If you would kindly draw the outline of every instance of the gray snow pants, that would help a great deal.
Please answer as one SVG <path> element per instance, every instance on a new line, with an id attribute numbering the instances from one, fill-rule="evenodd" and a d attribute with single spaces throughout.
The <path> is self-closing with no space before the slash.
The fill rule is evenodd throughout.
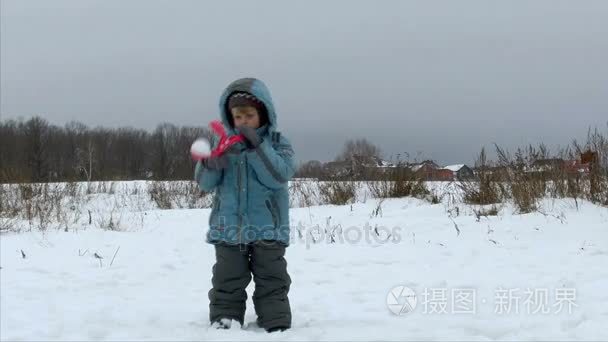
<path id="1" fill-rule="evenodd" d="M 267 329 L 278 327 L 291 328 L 291 312 L 288 297 L 291 280 L 287 272 L 287 263 L 284 257 L 286 246 L 276 241 L 259 241 L 251 244 L 232 245 L 224 243 L 215 244 L 216 258 L 216 263 L 213 267 L 212 288 L 209 292 L 210 306 L 210 322 L 223 318 L 232 318 L 243 324 L 247 297 L 246 288 L 250 282 L 253 274 L 255 289 L 252 297 L 257 318 L 257 322 L 262 328 Z"/>

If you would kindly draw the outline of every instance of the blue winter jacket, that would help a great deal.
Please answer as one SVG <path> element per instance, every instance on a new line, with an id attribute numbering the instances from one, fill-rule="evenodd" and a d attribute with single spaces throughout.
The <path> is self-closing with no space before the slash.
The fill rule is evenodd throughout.
<path id="1" fill-rule="evenodd" d="M 201 190 L 207 192 L 215 191 L 206 242 L 215 243 L 222 241 L 233 244 L 246 243 L 261 240 L 274 240 L 289 245 L 290 235 L 288 181 L 295 172 L 293 149 L 287 139 L 277 131 L 277 115 L 268 89 L 259 79 L 245 78 L 233 82 L 224 90 L 219 103 L 222 121 L 229 135 L 239 134 L 231 124 L 230 115 L 226 103 L 230 95 L 235 92 L 248 92 L 264 102 L 268 115 L 268 124 L 256 130 L 263 141 L 256 149 L 247 149 L 243 143 L 239 143 L 227 153 L 229 161 L 228 167 L 222 170 L 212 170 L 202 167 L 200 162 L 196 165 L 195 178 Z"/>

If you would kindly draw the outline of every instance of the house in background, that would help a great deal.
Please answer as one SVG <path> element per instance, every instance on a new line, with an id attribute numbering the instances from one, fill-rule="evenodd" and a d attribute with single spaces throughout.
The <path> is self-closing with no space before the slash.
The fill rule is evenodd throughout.
<path id="1" fill-rule="evenodd" d="M 594 152 L 589 149 L 585 152 L 581 153 L 580 159 L 580 163 L 583 164 L 594 164 L 598 162 L 598 152 Z"/>
<path id="2" fill-rule="evenodd" d="M 554 172 L 564 172 L 569 175 L 588 175 L 591 171 L 592 166 L 597 160 L 597 152 L 589 150 L 580 154 L 580 159 L 565 160 L 560 158 L 540 159 L 535 161 L 527 168 L 527 172 L 539 173 Z"/>
<path id="3" fill-rule="evenodd" d="M 591 173 L 591 169 L 595 166 L 597 166 L 598 160 L 598 153 L 588 149 L 588 150 L 580 154 L 580 160 L 569 160 L 565 161 L 565 166 L 564 166 L 566 173 L 571 174 L 583 174 L 587 175 Z"/>
<path id="4" fill-rule="evenodd" d="M 424 180 L 433 180 L 438 169 L 440 168 L 438 164 L 431 160 L 426 160 L 422 162 L 417 164 L 411 164 L 410 167 L 411 171 L 417 176 Z"/>
<path id="5" fill-rule="evenodd" d="M 442 168 L 435 170 L 435 172 L 431 180 L 436 181 L 453 181 L 454 179 L 454 174 L 451 170 L 443 168 Z"/>
<path id="6" fill-rule="evenodd" d="M 471 179 L 475 177 L 473 170 L 464 164 L 450 165 L 443 167 L 441 167 L 431 160 L 427 160 L 421 163 L 411 165 L 410 168 L 414 173 L 424 180 L 431 181 L 449 181 Z"/>
<path id="7" fill-rule="evenodd" d="M 441 178 L 449 178 L 447 180 L 469 180 L 474 178 L 475 174 L 471 168 L 464 164 L 457 164 L 451 165 L 446 166 L 439 170 Z M 440 179 L 443 180 L 445 179 Z"/>
<path id="8" fill-rule="evenodd" d="M 326 177 L 341 179 L 369 179 L 390 171 L 396 168 L 394 164 L 375 156 L 368 156 L 358 155 L 351 155 L 349 159 L 345 160 L 328 162 L 322 165 L 322 168 Z"/>
<path id="9" fill-rule="evenodd" d="M 483 174 L 487 176 L 489 176 L 495 179 L 497 179 L 504 175 L 508 173 L 508 168 L 505 166 L 491 166 L 485 165 L 487 166 L 480 167 L 476 167 L 473 169 L 474 175 L 477 179 L 478 178 Z"/>
<path id="10" fill-rule="evenodd" d="M 559 171 L 563 169 L 565 164 L 564 160 L 560 158 L 552 158 L 548 159 L 540 159 L 536 160 L 528 167 L 526 169 L 527 172 L 550 172 Z"/>
<path id="11" fill-rule="evenodd" d="M 591 168 L 591 163 L 582 163 L 581 161 L 577 160 L 565 160 L 564 163 L 563 168 L 565 172 L 569 175 L 573 175 L 582 174 L 586 175 L 590 174 Z"/>

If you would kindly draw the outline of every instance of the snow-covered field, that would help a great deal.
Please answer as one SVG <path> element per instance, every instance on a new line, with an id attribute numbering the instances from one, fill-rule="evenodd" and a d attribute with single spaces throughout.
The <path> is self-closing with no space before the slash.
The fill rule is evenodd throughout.
<path id="1" fill-rule="evenodd" d="M 204 242 L 209 209 L 143 210 L 134 214 L 133 224 L 124 218 L 122 232 L 102 230 L 92 226 L 67 231 L 31 232 L 0 235 L 0 340 L 11 340 L 415 340 L 419 339 L 474 340 L 608 340 L 608 210 L 585 201 L 561 200 L 544 200 L 541 213 L 515 215 L 511 206 L 503 206 L 498 216 L 476 219 L 467 206 L 442 203 L 436 205 L 410 198 L 384 200 L 378 210 L 379 200 L 368 198 L 350 206 L 315 206 L 290 209 L 293 234 L 292 244 L 287 251 L 288 268 L 293 282 L 290 293 L 293 316 L 293 328 L 283 333 L 268 334 L 251 326 L 216 331 L 208 326 L 208 293 L 214 256 L 213 247 Z M 252 303 L 249 298 L 246 322 L 256 321 Z M 408 287 L 415 295 L 406 298 Z M 247 289 L 251 296 L 253 284 Z"/>

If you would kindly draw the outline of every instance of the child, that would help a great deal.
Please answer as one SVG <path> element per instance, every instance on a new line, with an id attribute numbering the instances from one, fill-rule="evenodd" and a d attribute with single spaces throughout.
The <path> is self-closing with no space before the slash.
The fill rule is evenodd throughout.
<path id="1" fill-rule="evenodd" d="M 245 142 L 236 144 L 222 156 L 206 159 L 196 165 L 195 178 L 201 190 L 208 192 L 215 190 L 212 210 L 210 215 L 207 241 L 215 246 L 216 262 L 213 267 L 212 288 L 209 293 L 210 305 L 210 319 L 213 327 L 229 329 L 233 319 L 243 325 L 247 297 L 246 288 L 253 274 L 255 290 L 252 298 L 257 316 L 257 324 L 269 332 L 282 331 L 291 328 L 291 314 L 288 293 L 291 281 L 286 268 L 285 251 L 290 239 L 288 181 L 294 174 L 294 152 L 288 140 L 277 131 L 277 117 L 268 88 L 259 79 L 245 78 L 232 82 L 222 94 L 220 101 L 221 118 L 228 135 L 241 134 L 245 137 Z"/>

